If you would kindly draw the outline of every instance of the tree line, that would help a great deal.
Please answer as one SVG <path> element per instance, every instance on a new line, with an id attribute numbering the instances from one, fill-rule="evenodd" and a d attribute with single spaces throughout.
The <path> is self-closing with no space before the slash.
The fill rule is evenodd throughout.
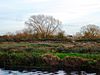
<path id="1" fill-rule="evenodd" d="M 49 41 L 47 40 L 58 41 L 63 41 L 61 40 L 65 41 L 65 40 L 69 41 L 73 39 L 76 40 L 81 40 L 85 39 L 86 41 L 86 39 L 91 40 L 97 39 L 100 40 L 100 27 L 93 24 L 91 24 L 81 27 L 80 31 L 74 35 L 70 36 L 70 39 L 66 34 L 65 36 L 65 32 L 66 31 L 62 30 L 62 22 L 60 20 L 53 18 L 55 17 L 44 15 L 33 15 L 26 21 L 25 22 L 26 29 L 25 27 L 23 30 L 16 32 L 16 34 L 9 33 L 5 35 L 1 36 L 0 37 L 0 41 L 28 41 L 41 40 L 45 41 L 45 40 Z"/>

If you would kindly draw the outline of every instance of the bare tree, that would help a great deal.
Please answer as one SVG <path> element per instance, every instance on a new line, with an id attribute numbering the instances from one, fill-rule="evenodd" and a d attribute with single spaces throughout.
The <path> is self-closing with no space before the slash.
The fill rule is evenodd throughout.
<path id="1" fill-rule="evenodd" d="M 81 28 L 81 33 L 83 37 L 90 38 L 98 37 L 100 34 L 100 27 L 99 26 L 88 24 L 90 25 L 84 26 Z"/>
<path id="2" fill-rule="evenodd" d="M 82 34 L 80 32 L 76 32 L 76 34 L 74 36 L 74 40 L 82 38 Z"/>
<path id="3" fill-rule="evenodd" d="M 30 17 L 28 21 L 25 22 L 25 23 L 31 31 L 35 34 L 39 35 L 41 39 L 41 36 L 43 38 L 47 38 L 49 36 L 54 34 L 59 30 L 61 23 L 60 21 L 56 19 L 51 16 L 39 15 L 34 15 Z"/>

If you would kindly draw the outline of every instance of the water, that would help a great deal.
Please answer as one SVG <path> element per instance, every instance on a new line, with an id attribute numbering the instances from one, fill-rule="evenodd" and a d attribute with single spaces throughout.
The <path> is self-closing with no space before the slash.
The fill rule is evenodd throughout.
<path id="1" fill-rule="evenodd" d="M 0 69 L 0 75 L 96 75 L 96 73 L 87 73 L 84 71 L 77 72 L 79 71 L 66 72 L 62 70 L 59 70 L 54 72 L 42 71 L 37 71 L 35 68 L 34 70 L 29 72 L 30 71 L 20 71 L 6 70 Z"/>

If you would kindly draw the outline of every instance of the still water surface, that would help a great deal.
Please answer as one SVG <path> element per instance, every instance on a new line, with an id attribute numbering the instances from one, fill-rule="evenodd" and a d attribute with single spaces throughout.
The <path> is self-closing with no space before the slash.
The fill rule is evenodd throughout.
<path id="1" fill-rule="evenodd" d="M 20 71 L 6 70 L 0 69 L 0 75 L 96 75 L 96 73 L 88 73 L 84 71 L 74 71 L 68 72 L 61 70 L 60 70 L 53 72 L 43 71 L 39 71 L 35 69 L 29 72 L 30 71 Z"/>

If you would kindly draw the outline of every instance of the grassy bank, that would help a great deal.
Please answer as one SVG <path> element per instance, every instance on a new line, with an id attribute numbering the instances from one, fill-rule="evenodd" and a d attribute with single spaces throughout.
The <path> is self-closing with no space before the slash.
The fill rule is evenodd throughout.
<path id="1" fill-rule="evenodd" d="M 100 59 L 100 54 L 91 54 L 79 53 L 56 53 L 53 55 L 55 55 L 62 59 L 67 56 L 71 57 L 69 56 L 76 57 L 80 57 L 89 59 L 98 60 Z"/>
<path id="2" fill-rule="evenodd" d="M 70 46 L 66 45 L 68 44 L 58 43 L 40 43 L 42 42 L 34 43 L 22 42 L 18 43 L 14 42 L 3 42 L 1 43 L 0 44 L 0 67 L 7 68 L 11 67 L 12 68 L 35 68 L 37 67 L 42 68 L 40 67 L 44 68 L 53 67 L 57 68 L 55 67 L 64 68 L 87 68 L 85 67 L 99 69 L 100 67 L 100 54 L 98 50 L 96 50 L 98 48 L 95 48 L 95 50 L 94 54 L 93 52 L 83 53 L 77 52 L 79 51 L 81 47 L 76 46 L 77 48 L 76 52 L 69 49 L 72 49 L 72 46 Z M 62 49 L 61 47 L 63 47 L 63 51 L 60 52 L 59 53 L 59 48 Z M 89 52 L 92 48 L 90 47 L 88 47 L 88 49 L 90 48 Z M 98 42 L 97 47 L 99 47 L 99 43 Z M 73 49 L 75 48 L 76 50 L 75 45 Z M 67 46 L 67 48 L 63 46 Z M 64 52 L 65 49 L 66 52 Z M 91 46 L 93 47 L 93 45 Z"/>

